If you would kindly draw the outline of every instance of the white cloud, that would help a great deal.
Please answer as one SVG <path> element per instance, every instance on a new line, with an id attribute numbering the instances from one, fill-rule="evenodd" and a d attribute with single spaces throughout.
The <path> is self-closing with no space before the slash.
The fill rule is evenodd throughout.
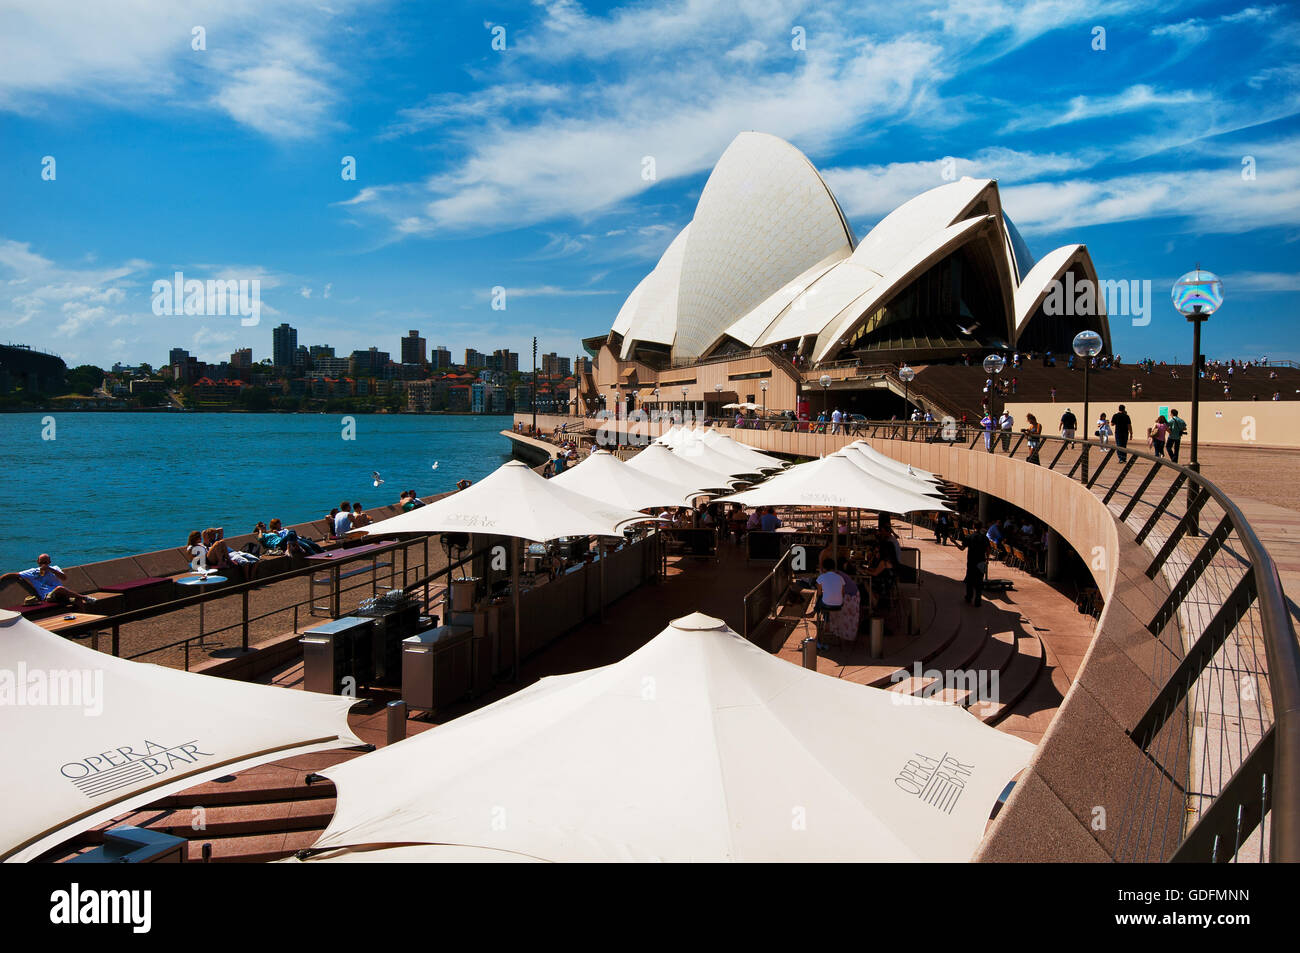
<path id="1" fill-rule="evenodd" d="M 338 125 L 331 115 L 337 99 L 336 90 L 344 80 L 318 50 L 337 40 L 337 17 L 364 0 L 344 0 L 334 11 L 310 0 L 136 0 L 124 8 L 122 4 L 45 0 L 0 10 L 0 109 L 31 113 L 49 110 L 52 96 L 150 112 L 212 108 L 268 137 L 281 140 L 302 139 Z M 204 27 L 206 49 L 192 49 L 192 29 Z"/>

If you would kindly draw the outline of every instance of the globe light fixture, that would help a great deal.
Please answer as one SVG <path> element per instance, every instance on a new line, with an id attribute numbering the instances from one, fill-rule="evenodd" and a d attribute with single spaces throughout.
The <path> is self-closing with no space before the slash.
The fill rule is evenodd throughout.
<path id="1" fill-rule="evenodd" d="M 1085 330 L 1078 333 L 1072 341 L 1072 349 L 1077 356 L 1083 359 L 1084 375 L 1083 417 L 1082 424 L 1085 429 L 1082 453 L 1082 479 L 1086 482 L 1088 478 L 1088 448 L 1086 428 L 1091 425 L 1089 407 L 1089 379 L 1091 359 L 1101 352 L 1104 346 L 1103 339 L 1097 331 Z"/>
<path id="2" fill-rule="evenodd" d="M 915 377 L 915 370 L 905 363 L 898 372 L 898 376 L 904 384 L 904 399 L 905 403 L 904 412 L 904 419 L 910 418 L 910 414 L 907 409 L 910 405 L 909 396 L 909 391 L 910 383 Z"/>
<path id="3" fill-rule="evenodd" d="M 1198 450 L 1199 412 L 1199 383 L 1203 365 L 1201 350 L 1201 325 L 1222 306 L 1223 298 L 1222 280 L 1214 273 L 1202 270 L 1198 264 L 1194 270 L 1184 275 L 1175 282 L 1171 290 L 1171 299 L 1175 309 L 1193 324 L 1193 346 L 1192 401 L 1190 423 L 1190 447 L 1188 469 L 1199 473 Z M 1193 518 L 1190 532 L 1193 536 L 1199 533 L 1193 512 L 1188 509 Z M 1196 487 L 1189 483 L 1188 490 L 1189 507 L 1191 506 Z"/>
<path id="4" fill-rule="evenodd" d="M 829 419 L 830 412 L 829 403 L 829 387 L 831 386 L 832 380 L 829 375 L 824 374 L 819 378 L 819 383 L 823 389 L 824 399 L 824 412 Z"/>

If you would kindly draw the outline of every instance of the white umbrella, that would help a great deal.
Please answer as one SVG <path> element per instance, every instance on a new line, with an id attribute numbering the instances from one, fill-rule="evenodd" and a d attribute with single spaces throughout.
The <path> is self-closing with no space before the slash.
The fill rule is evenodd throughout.
<path id="1" fill-rule="evenodd" d="M 999 795 L 1028 762 L 1034 745 L 985 725 L 958 706 L 910 703 L 900 695 L 809 671 L 768 654 L 712 618 L 695 613 L 675 621 L 647 645 L 611 666 L 550 678 L 479 711 L 397 744 L 322 771 L 338 787 L 337 811 L 312 850 L 422 844 L 502 851 L 548 861 L 966 861 L 975 853 Z"/>
<path id="2" fill-rule="evenodd" d="M 347 726 L 347 713 L 356 700 L 191 673 L 113 657 L 54 634 L 12 612 L 0 612 L 0 805 L 0 860 L 28 861 L 79 831 L 180 790 L 246 768 L 298 754 L 364 744 Z"/>
<path id="3" fill-rule="evenodd" d="M 762 472 L 758 461 L 742 460 L 722 453 L 709 446 L 703 439 L 697 437 L 683 440 L 676 446 L 672 448 L 673 452 L 693 463 L 711 470 L 738 478 L 747 475 L 754 475 Z"/>
<path id="4" fill-rule="evenodd" d="M 943 491 L 934 484 L 918 476 L 914 476 L 884 467 L 870 457 L 862 453 L 858 447 L 850 445 L 839 451 L 870 475 L 887 483 L 908 491 L 928 496 L 944 497 Z"/>
<path id="5" fill-rule="evenodd" d="M 884 481 L 871 475 L 850 460 L 844 452 L 838 452 L 825 458 L 797 465 L 748 490 L 720 498 L 717 502 L 739 502 L 749 506 L 799 506 L 846 507 L 901 514 L 917 511 L 930 512 L 950 509 L 946 503 Z"/>
<path id="6" fill-rule="evenodd" d="M 572 492 L 539 475 L 520 461 L 509 461 L 482 480 L 447 497 L 363 528 L 369 534 L 467 532 L 510 537 L 541 542 L 568 536 L 619 536 L 629 523 L 652 519 L 644 514 Z M 519 556 L 517 550 L 511 560 L 515 626 L 515 674 L 518 670 L 521 635 Z M 601 560 L 602 582 L 604 566 Z"/>
<path id="7" fill-rule="evenodd" d="M 510 461 L 470 487 L 439 500 L 363 528 L 368 534 L 470 532 L 521 538 L 540 542 L 568 536 L 618 536 L 627 523 L 650 518 L 629 508 L 616 506 L 572 492 L 537 474 L 521 461 Z"/>
<path id="8" fill-rule="evenodd" d="M 711 432 L 703 437 L 704 442 L 714 450 L 743 462 L 760 467 L 759 473 L 783 469 L 788 465 L 785 461 L 757 450 L 727 435 Z"/>
<path id="9" fill-rule="evenodd" d="M 627 462 L 628 466 L 678 485 L 690 486 L 700 491 L 726 489 L 742 481 L 731 476 L 705 467 L 677 454 L 664 445 L 652 444 L 639 452 Z"/>
<path id="10" fill-rule="evenodd" d="M 856 448 L 870 459 L 885 467 L 905 474 L 919 477 L 934 482 L 940 482 L 939 477 L 928 471 L 898 461 L 877 450 L 870 444 L 864 440 L 858 440 L 849 445 Z"/>
<path id="11" fill-rule="evenodd" d="M 605 450 L 597 450 L 583 461 L 553 478 L 551 483 L 573 492 L 612 505 L 637 510 L 665 506 L 691 506 L 693 498 L 700 493 L 694 487 L 671 482 L 630 466 Z"/>

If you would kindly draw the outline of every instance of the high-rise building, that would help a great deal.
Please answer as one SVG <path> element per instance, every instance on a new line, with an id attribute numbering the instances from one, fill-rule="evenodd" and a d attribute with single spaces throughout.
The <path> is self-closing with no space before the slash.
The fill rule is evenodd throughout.
<path id="1" fill-rule="evenodd" d="M 488 365 L 488 356 L 472 348 L 465 349 L 465 367 L 470 370 L 477 370 L 486 368 Z"/>
<path id="2" fill-rule="evenodd" d="M 519 369 L 519 354 L 505 349 L 499 349 L 494 352 L 489 364 L 492 369 L 507 372 L 517 372 Z"/>
<path id="3" fill-rule="evenodd" d="M 409 330 L 407 336 L 400 339 L 401 345 L 400 350 L 402 364 L 421 364 L 426 362 L 426 339 L 420 336 L 418 330 Z"/>
<path id="4" fill-rule="evenodd" d="M 273 329 L 272 361 L 275 367 L 285 369 L 292 368 L 298 350 L 297 337 L 297 331 L 285 322 Z"/>
<path id="5" fill-rule="evenodd" d="M 429 361 L 431 368 L 441 370 L 449 369 L 452 365 L 451 352 L 443 346 L 439 346 L 431 353 Z"/>
<path id="6" fill-rule="evenodd" d="M 586 355 L 580 355 L 574 358 L 573 367 L 573 374 L 578 375 L 592 372 L 592 362 L 590 357 Z"/>
<path id="7" fill-rule="evenodd" d="M 542 355 L 539 371 L 546 377 L 567 377 L 571 374 L 570 365 L 570 359 L 566 357 L 561 357 L 554 353 Z"/>
<path id="8" fill-rule="evenodd" d="M 231 367 L 235 368 L 248 367 L 252 367 L 252 348 L 238 348 L 231 353 L 230 362 Z"/>
<path id="9" fill-rule="evenodd" d="M 311 345 L 308 351 L 313 362 L 321 358 L 332 358 L 336 357 L 334 346 L 322 345 Z"/>
<path id="10" fill-rule="evenodd" d="M 389 352 L 383 352 L 372 346 L 366 351 L 353 351 L 350 356 L 351 372 L 353 376 L 381 376 L 390 360 Z"/>

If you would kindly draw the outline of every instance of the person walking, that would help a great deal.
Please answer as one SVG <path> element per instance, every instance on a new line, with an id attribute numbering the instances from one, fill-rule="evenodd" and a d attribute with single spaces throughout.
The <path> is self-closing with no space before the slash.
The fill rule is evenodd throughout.
<path id="1" fill-rule="evenodd" d="M 1181 440 L 1187 429 L 1187 422 L 1180 417 L 1177 409 L 1172 409 L 1170 418 L 1168 422 L 1168 435 L 1166 443 L 1166 451 L 1169 459 L 1173 462 L 1178 462 L 1179 458 Z"/>
<path id="2" fill-rule="evenodd" d="M 1021 430 L 1026 436 L 1030 452 L 1026 462 L 1034 464 L 1040 464 L 1039 455 L 1039 449 L 1042 443 L 1042 427 L 1034 414 L 1030 413 L 1025 416 L 1029 426 Z"/>
<path id="3" fill-rule="evenodd" d="M 1101 412 L 1095 430 L 1096 435 L 1103 446 L 1107 445 L 1113 432 L 1112 426 L 1105 412 Z"/>
<path id="4" fill-rule="evenodd" d="M 1148 432 L 1150 444 L 1153 449 L 1154 455 L 1158 458 L 1164 456 L 1165 446 L 1169 430 L 1167 419 L 1161 414 Z"/>
<path id="5" fill-rule="evenodd" d="M 987 567 L 987 562 L 990 544 L 983 522 L 976 520 L 972 527 L 972 531 L 956 541 L 957 548 L 966 550 L 966 571 L 964 579 L 965 589 L 964 601 L 974 606 L 980 606 Z"/>
<path id="6" fill-rule="evenodd" d="M 1071 441 L 1075 438 L 1077 430 L 1077 418 L 1068 407 L 1060 419 L 1059 431 L 1061 435 L 1066 441 L 1066 449 L 1073 447 Z"/>
<path id="7" fill-rule="evenodd" d="M 1126 462 L 1127 454 L 1124 450 L 1128 443 L 1132 430 L 1132 423 L 1125 406 L 1121 404 L 1118 410 L 1111 418 L 1111 425 L 1118 450 L 1117 457 L 1120 462 Z"/>
<path id="8" fill-rule="evenodd" d="M 999 418 L 999 428 L 1001 432 L 1002 448 L 1004 453 L 1009 452 L 1011 440 L 1011 436 L 1014 425 L 1014 418 L 1005 408 Z"/>

